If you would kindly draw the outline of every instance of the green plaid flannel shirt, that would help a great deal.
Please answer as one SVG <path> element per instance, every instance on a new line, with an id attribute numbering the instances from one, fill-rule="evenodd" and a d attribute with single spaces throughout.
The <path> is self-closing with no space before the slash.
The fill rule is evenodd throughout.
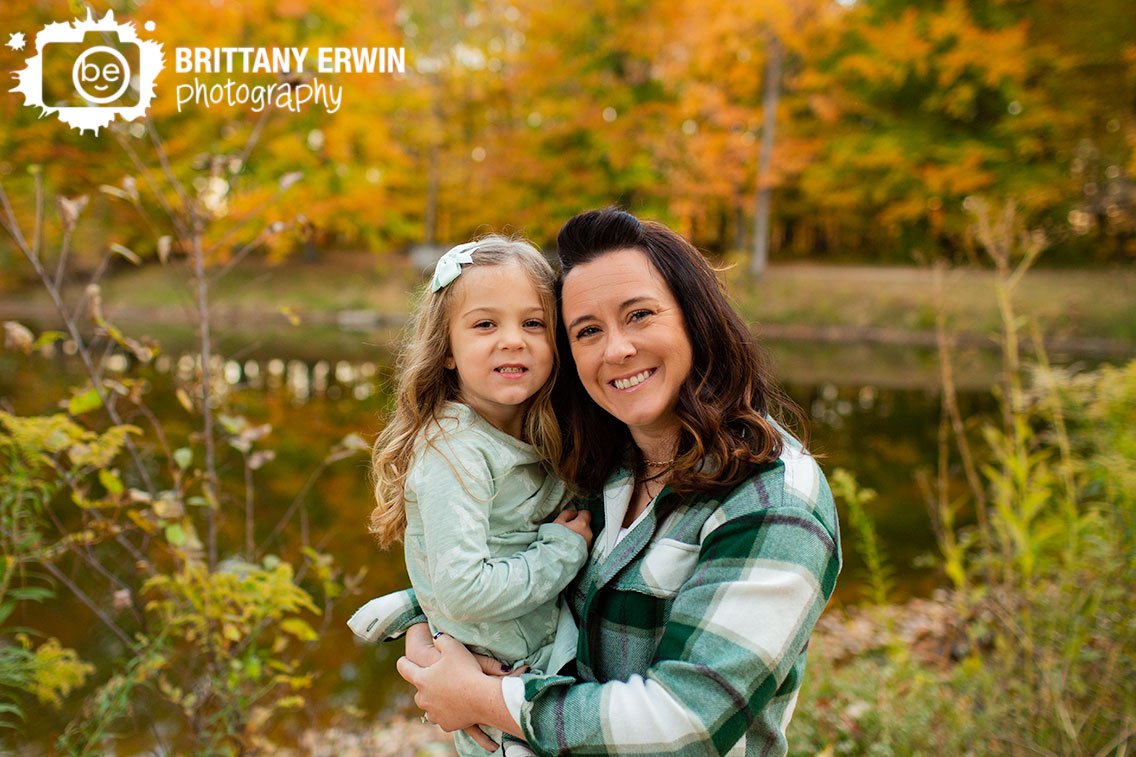
<path id="1" fill-rule="evenodd" d="M 628 471 L 617 472 L 604 488 L 603 501 L 592 503 L 595 548 L 589 561 L 567 592 L 580 629 L 576 675 L 526 676 L 521 726 L 532 748 L 540 755 L 703 755 L 783 755 L 788 751 L 785 733 L 802 681 L 809 635 L 833 591 L 841 563 L 837 517 L 832 494 L 817 464 L 788 436 L 780 460 L 756 469 L 752 477 L 726 494 L 689 496 L 659 525 L 652 510 L 617 544 L 616 539 L 633 482 Z M 387 597 L 385 610 L 369 622 L 369 638 L 392 638 L 421 617 L 409 592 Z M 660 497 L 680 496 L 665 489 Z"/>

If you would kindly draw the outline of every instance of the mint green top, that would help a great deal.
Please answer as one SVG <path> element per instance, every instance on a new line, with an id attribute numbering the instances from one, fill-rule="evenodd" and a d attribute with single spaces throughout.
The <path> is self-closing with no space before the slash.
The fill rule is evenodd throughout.
<path id="1" fill-rule="evenodd" d="M 558 597 L 588 557 L 585 540 L 562 524 L 546 523 L 560 510 L 566 495 L 565 484 L 552 474 L 533 447 L 497 429 L 467 406 L 453 401 L 443 406 L 438 423 L 424 428 L 406 480 L 405 503 L 408 524 L 405 535 L 405 560 L 419 603 L 434 629 L 443 631 L 476 650 L 510 664 L 528 664 L 535 669 L 552 672 L 573 656 L 577 640 L 569 611 L 562 612 Z"/>

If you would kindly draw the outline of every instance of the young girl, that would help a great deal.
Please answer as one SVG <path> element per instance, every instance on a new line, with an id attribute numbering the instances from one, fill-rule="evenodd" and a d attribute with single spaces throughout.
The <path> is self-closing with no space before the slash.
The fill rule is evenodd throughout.
<path id="1" fill-rule="evenodd" d="M 408 575 L 433 631 L 447 633 L 475 651 L 502 661 L 504 670 L 524 666 L 552 673 L 576 654 L 575 625 L 557 598 L 585 561 L 591 538 L 587 515 L 561 510 L 566 487 L 548 468 L 559 457 L 560 430 L 551 406 L 551 389 L 558 362 L 555 345 L 555 275 L 545 258 L 530 244 L 493 235 L 449 250 L 439 261 L 416 320 L 414 337 L 401 356 L 395 415 L 374 445 L 373 466 L 377 502 L 369 526 L 383 548 L 403 538 Z M 348 623 L 358 636 L 370 641 L 369 630 L 386 625 L 381 598 L 362 607 Z M 457 733 L 454 741 L 461 754 L 483 757 L 487 752 L 465 733 Z"/>

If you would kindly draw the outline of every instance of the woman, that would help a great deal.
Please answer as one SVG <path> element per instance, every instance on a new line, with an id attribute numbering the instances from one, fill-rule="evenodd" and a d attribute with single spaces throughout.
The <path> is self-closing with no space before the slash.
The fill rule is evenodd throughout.
<path id="1" fill-rule="evenodd" d="M 729 305 L 710 266 L 689 243 L 665 227 L 610 208 L 581 214 L 565 223 L 558 240 L 562 270 L 560 338 L 567 344 L 560 396 L 567 434 L 562 474 L 591 498 L 594 552 L 567 594 L 581 632 L 574 675 L 491 677 L 459 643 L 442 635 L 431 650 L 416 626 L 398 672 L 419 690 L 415 700 L 431 720 L 449 731 L 484 723 L 525 738 L 539 754 L 785 754 L 785 729 L 799 693 L 809 636 L 835 585 L 841 559 L 835 507 L 823 474 L 797 441 L 770 417 L 780 398 L 766 374 L 749 330 Z M 414 618 L 412 609 L 383 619 L 382 636 L 401 630 Z"/>

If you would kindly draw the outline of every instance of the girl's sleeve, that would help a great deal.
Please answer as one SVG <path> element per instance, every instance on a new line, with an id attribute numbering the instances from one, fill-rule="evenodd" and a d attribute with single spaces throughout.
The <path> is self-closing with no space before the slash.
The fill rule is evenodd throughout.
<path id="1" fill-rule="evenodd" d="M 633 675 L 626 681 L 583 683 L 564 677 L 526 677 L 521 723 L 526 739 L 539 754 L 723 754 L 738 744 L 757 717 L 767 719 L 770 738 L 782 739 L 783 717 L 792 712 L 804 667 L 804 651 L 814 625 L 833 590 L 841 562 L 834 522 L 826 527 L 810 507 L 772 507 L 726 521 L 703 539 L 695 571 L 677 592 L 654 659 L 644 675 Z M 629 631 L 604 622 L 601 611 L 586 621 L 600 626 L 598 635 L 610 640 Z M 772 744 L 746 745 L 746 753 L 764 753 L 763 746 L 780 751 Z M 822 489 L 832 509 L 827 485 Z"/>
<path id="2" fill-rule="evenodd" d="M 424 449 L 410 477 L 424 525 L 424 551 L 436 603 L 443 614 L 459 622 L 495 622 L 517 618 L 554 599 L 575 576 L 588 555 L 584 539 L 562 524 L 546 523 L 539 526 L 536 540 L 524 551 L 505 557 L 492 557 L 489 548 L 489 515 L 496 489 L 484 451 L 456 439 L 435 440 L 435 445 Z"/>

